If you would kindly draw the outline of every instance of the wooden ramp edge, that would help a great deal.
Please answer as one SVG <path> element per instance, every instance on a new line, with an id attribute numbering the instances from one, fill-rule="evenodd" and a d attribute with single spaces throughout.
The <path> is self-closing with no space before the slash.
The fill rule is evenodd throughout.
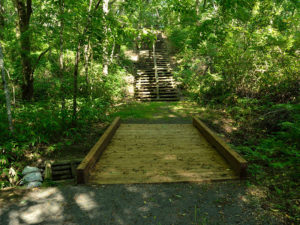
<path id="1" fill-rule="evenodd" d="M 81 163 L 77 168 L 77 183 L 80 184 L 84 184 L 88 183 L 89 173 L 90 169 L 94 167 L 95 163 L 96 163 L 114 135 L 116 131 L 120 125 L 120 117 L 117 117 L 106 130 L 104 133 L 98 141 L 92 148 L 88 154 L 86 156 Z"/>
<path id="2" fill-rule="evenodd" d="M 220 138 L 202 122 L 197 118 L 193 116 L 193 124 L 201 133 L 211 145 L 215 147 L 218 152 L 224 157 L 234 170 L 240 178 L 245 178 L 246 176 L 247 168 L 247 164 L 248 164 L 246 160 L 236 152 L 233 150 Z"/>

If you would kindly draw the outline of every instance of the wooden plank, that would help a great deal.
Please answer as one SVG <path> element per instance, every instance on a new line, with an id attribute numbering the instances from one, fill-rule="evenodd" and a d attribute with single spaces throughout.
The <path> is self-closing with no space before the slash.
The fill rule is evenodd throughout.
<path id="1" fill-rule="evenodd" d="M 54 176 L 63 175 L 70 175 L 71 174 L 70 167 L 66 170 L 54 171 L 52 171 L 52 175 Z"/>
<path id="2" fill-rule="evenodd" d="M 190 132 L 187 134 L 183 133 L 182 130 L 172 130 L 172 133 L 171 133 L 167 131 L 160 131 L 158 134 L 157 129 L 150 130 L 151 129 L 147 130 L 127 130 L 125 131 L 123 130 L 118 133 L 120 135 L 118 136 L 127 135 L 130 137 L 133 136 L 142 136 L 146 134 L 146 135 L 147 138 L 151 138 L 153 136 L 159 136 L 164 135 L 162 136 L 169 137 L 167 136 L 173 137 L 173 135 L 177 133 L 178 134 L 184 135 L 186 137 L 197 137 L 199 136 L 199 132 L 195 131 L 194 132 Z"/>
<path id="3" fill-rule="evenodd" d="M 136 124 L 122 123 L 122 127 L 127 130 L 154 130 L 167 128 L 177 130 L 187 129 L 192 130 L 193 126 L 190 125 L 192 124 L 148 124 L 150 123 L 144 124 Z"/>
<path id="4" fill-rule="evenodd" d="M 72 178 L 73 176 L 76 181 L 77 179 L 77 171 L 76 170 L 77 164 L 73 162 L 71 162 L 71 168 Z"/>
<path id="5" fill-rule="evenodd" d="M 234 180 L 240 178 L 232 172 L 206 172 L 183 175 L 165 174 L 160 174 L 154 173 L 150 174 L 138 176 L 136 174 L 128 175 L 120 174 L 112 175 L 97 177 L 89 182 L 92 184 L 122 184 L 126 183 L 127 184 L 150 183 L 163 183 L 186 182 L 203 182 L 222 181 L 230 179 L 230 180 Z"/>
<path id="6" fill-rule="evenodd" d="M 64 170 L 69 170 L 70 168 L 70 161 L 69 163 L 64 165 L 60 165 L 58 166 L 54 164 L 53 166 L 52 164 L 52 170 L 55 171 L 53 170 L 57 171 Z"/>
<path id="7" fill-rule="evenodd" d="M 208 151 L 203 152 L 199 152 L 199 148 L 189 152 L 181 151 L 166 151 L 168 152 L 163 151 L 151 152 L 150 153 L 143 150 L 142 152 L 138 153 L 135 151 L 116 151 L 114 148 L 112 152 L 108 147 L 109 153 L 105 153 L 104 152 L 100 159 L 104 159 L 114 157 L 118 157 L 123 158 L 125 154 L 132 158 L 143 158 L 152 157 L 150 158 L 157 157 L 163 157 L 168 158 L 174 157 L 178 158 L 187 157 L 201 158 L 202 159 L 216 157 L 213 155 L 209 155 L 210 152 Z"/>
<path id="8" fill-rule="evenodd" d="M 77 158 L 79 159 L 64 160 L 53 160 L 51 161 L 52 167 L 59 166 L 68 165 L 72 162 L 76 163 L 80 163 L 83 159 L 81 158 Z"/>
<path id="9" fill-rule="evenodd" d="M 219 168 L 221 167 L 225 169 L 229 168 L 226 162 L 222 161 L 221 156 L 213 158 L 211 157 L 206 157 L 196 160 L 191 157 L 186 157 L 178 158 L 173 156 L 171 157 L 165 157 L 160 159 L 160 157 L 156 157 L 150 158 L 154 160 L 150 161 L 146 158 L 133 158 L 129 162 L 130 157 L 118 158 L 107 158 L 102 160 L 102 163 L 95 167 L 95 170 L 100 169 L 100 170 L 105 167 L 116 168 L 127 168 L 129 167 L 133 169 L 132 164 L 134 161 L 134 168 L 147 168 L 153 170 L 152 166 L 159 166 L 157 167 L 164 166 L 161 168 L 156 169 L 159 170 L 165 168 L 180 168 L 194 166 L 198 169 L 204 169 Z"/>
<path id="10" fill-rule="evenodd" d="M 202 122 L 198 119 L 194 117 L 193 120 L 193 124 L 205 137 L 210 143 L 210 144 L 214 146 L 218 151 L 230 164 L 239 176 L 242 178 L 246 176 L 247 165 L 247 161 L 236 152 L 229 147 L 224 141 L 215 134 Z"/>
<path id="11" fill-rule="evenodd" d="M 92 148 L 90 151 L 77 168 L 77 183 L 79 184 L 83 184 L 88 182 L 89 174 L 90 169 L 93 167 L 100 157 L 102 153 L 105 149 L 109 143 L 116 131 L 120 125 L 120 117 L 117 117 L 113 122 L 107 129 L 98 141 Z"/>
<path id="12" fill-rule="evenodd" d="M 155 139 L 147 138 L 144 139 L 144 143 L 142 140 L 136 138 L 128 139 L 127 138 L 124 142 L 124 139 L 116 139 L 112 140 L 111 146 L 119 146 L 119 147 L 123 146 L 124 149 L 132 143 L 131 147 L 132 146 L 137 147 L 143 144 L 146 145 L 151 146 L 154 142 L 156 147 L 157 146 L 161 148 L 164 147 L 168 146 L 171 148 L 173 145 L 173 148 L 181 148 L 179 147 L 183 145 L 181 144 L 186 144 L 185 150 L 186 149 L 190 147 L 195 146 L 195 147 L 211 145 L 208 142 L 207 144 L 205 138 L 199 138 L 201 137 L 195 138 L 184 138 L 175 140 L 169 139 L 159 139 L 159 137 Z M 203 144 L 198 143 L 199 139 L 203 141 L 204 139 Z M 189 146 L 188 142 L 189 143 L 191 144 Z"/>
<path id="13" fill-rule="evenodd" d="M 231 168 L 224 158 L 216 151 L 212 145 L 208 143 L 204 136 L 191 124 L 121 124 L 109 145 L 99 160 L 90 172 L 91 174 L 89 183 L 94 184 L 135 183 L 187 182 L 194 182 L 220 180 L 237 179 L 236 173 Z"/>

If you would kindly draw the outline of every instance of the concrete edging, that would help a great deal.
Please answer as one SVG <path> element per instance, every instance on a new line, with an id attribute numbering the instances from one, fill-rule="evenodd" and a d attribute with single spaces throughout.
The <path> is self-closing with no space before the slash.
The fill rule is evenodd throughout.
<path id="1" fill-rule="evenodd" d="M 193 125 L 200 131 L 210 144 L 214 146 L 219 153 L 223 156 L 232 167 L 237 174 L 242 178 L 246 177 L 247 167 L 248 164 L 246 160 L 236 152 L 233 150 L 220 138 L 202 122 L 197 118 L 193 116 Z"/>
<path id="2" fill-rule="evenodd" d="M 116 131 L 120 125 L 120 117 L 117 117 L 106 130 L 95 145 L 94 145 L 78 167 L 77 168 L 77 184 L 84 184 L 88 183 L 89 173 L 90 170 L 95 164 L 99 159 L 101 155 L 107 146 L 114 135 Z"/>

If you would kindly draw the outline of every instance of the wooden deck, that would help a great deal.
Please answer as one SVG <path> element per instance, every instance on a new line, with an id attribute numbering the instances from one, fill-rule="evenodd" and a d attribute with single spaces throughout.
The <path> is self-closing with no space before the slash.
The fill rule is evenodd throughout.
<path id="1" fill-rule="evenodd" d="M 221 155 L 206 140 L 192 124 L 121 124 L 107 147 L 100 158 L 90 172 L 88 184 L 112 184 L 145 183 L 180 182 L 194 182 L 235 179 L 239 179 L 239 177 Z"/>

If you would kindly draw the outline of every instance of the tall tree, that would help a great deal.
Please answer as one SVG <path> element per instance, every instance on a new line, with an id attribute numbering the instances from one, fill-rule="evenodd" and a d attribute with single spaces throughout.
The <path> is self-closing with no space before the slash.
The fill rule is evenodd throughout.
<path id="1" fill-rule="evenodd" d="M 11 107 L 10 96 L 8 87 L 5 76 L 4 59 L 2 51 L 1 41 L 0 43 L 0 68 L 1 72 L 2 82 L 4 88 L 6 101 L 7 113 L 8 118 L 9 126 L 10 131 L 13 132 L 12 116 L 11 111 Z"/>
<path id="2" fill-rule="evenodd" d="M 74 73 L 73 92 L 73 108 L 72 123 L 75 127 L 76 124 L 77 118 L 77 103 L 78 83 L 78 76 L 79 70 L 80 56 L 80 52 L 81 48 L 84 44 L 85 40 L 85 36 L 90 30 L 91 23 L 95 12 L 96 12 L 102 0 L 98 0 L 98 1 L 93 10 L 88 10 L 88 15 L 85 26 L 84 27 L 83 32 L 79 34 L 77 42 L 76 54 L 75 58 L 74 69 Z"/>
<path id="3" fill-rule="evenodd" d="M 109 43 L 108 38 L 108 29 L 107 16 L 109 12 L 109 0 L 103 0 L 103 14 L 104 34 L 103 51 L 103 75 L 106 76 L 108 75 L 108 63 L 109 65 L 108 46 Z"/>
<path id="4" fill-rule="evenodd" d="M 4 36 L 3 31 L 5 26 L 4 13 L 4 7 L 3 2 L 4 1 L 0 0 L 0 31 L 1 29 L 0 36 L 0 67 L 2 82 L 5 94 L 6 104 L 8 121 L 9 125 L 9 129 L 11 132 L 12 134 L 13 130 L 12 116 L 11 109 L 11 103 L 9 90 L 6 79 L 5 75 L 4 58 L 2 48 L 1 40 L 3 40 Z"/>
<path id="5" fill-rule="evenodd" d="M 14 0 L 15 5 L 17 9 L 20 34 L 21 53 L 22 69 L 23 77 L 22 92 L 22 96 L 23 100 L 27 100 L 28 101 L 32 100 L 33 96 L 34 89 L 33 82 L 34 82 L 32 64 L 30 54 L 31 56 L 31 46 L 29 24 L 30 26 L 30 19 L 32 12 L 32 0 Z"/>
<path id="6" fill-rule="evenodd" d="M 64 77 L 64 35 L 63 37 L 64 31 L 64 0 L 60 0 L 59 4 L 60 6 L 59 15 L 60 13 L 60 24 L 59 47 L 59 73 L 61 89 L 60 91 L 62 104 L 61 108 L 62 116 L 62 121 L 64 124 L 65 120 L 65 102 Z"/>
<path id="7" fill-rule="evenodd" d="M 89 72 L 90 56 L 91 56 L 90 51 L 90 35 L 88 35 L 87 40 L 87 42 L 84 47 L 84 66 L 85 70 L 86 84 L 86 92 L 88 95 L 89 91 L 89 78 L 88 74 Z M 89 5 L 88 12 L 89 16 L 92 8 L 93 0 L 89 0 Z M 88 23 L 91 23 L 91 17 L 88 17 Z"/>
<path id="8" fill-rule="evenodd" d="M 4 27 L 4 22 L 5 24 L 4 17 L 4 1 L 2 0 L 0 0 L 0 27 L 3 31 Z M 3 39 L 4 34 L 2 33 L 4 32 L 0 31 L 0 39 Z"/>

